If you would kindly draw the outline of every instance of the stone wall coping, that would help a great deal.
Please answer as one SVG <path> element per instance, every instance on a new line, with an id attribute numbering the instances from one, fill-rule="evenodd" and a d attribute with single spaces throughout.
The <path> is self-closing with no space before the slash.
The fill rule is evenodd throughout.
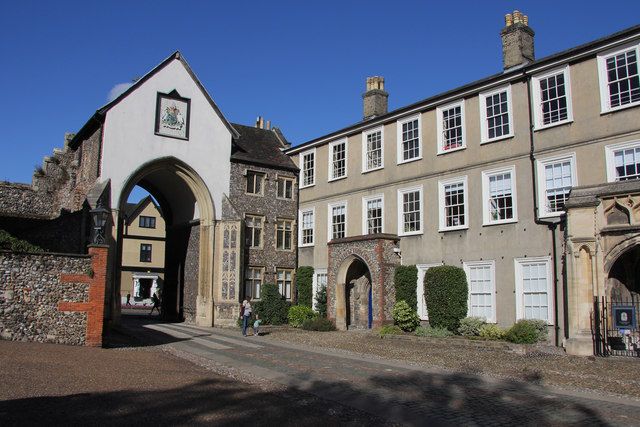
<path id="1" fill-rule="evenodd" d="M 87 254 L 60 253 L 56 252 L 18 252 L 2 249 L 0 249 L 0 254 L 24 255 L 47 256 L 65 257 L 76 258 L 91 258 L 91 255 Z M 106 247 L 104 246 L 96 246 L 99 247 Z"/>
<path id="2" fill-rule="evenodd" d="M 627 181 L 623 181 L 601 184 L 586 186 L 579 186 L 572 189 L 569 198 L 565 204 L 566 208 L 577 207 L 585 207 L 596 206 L 600 203 L 599 199 L 606 198 L 640 192 L 640 182 L 637 180 L 631 180 Z"/>
<path id="3" fill-rule="evenodd" d="M 390 240 L 396 242 L 400 241 L 400 237 L 394 234 L 380 233 L 381 234 L 376 234 L 362 235 L 342 238 L 338 239 L 334 239 L 328 242 L 327 245 L 332 245 L 348 243 L 361 241 L 378 240 Z"/>

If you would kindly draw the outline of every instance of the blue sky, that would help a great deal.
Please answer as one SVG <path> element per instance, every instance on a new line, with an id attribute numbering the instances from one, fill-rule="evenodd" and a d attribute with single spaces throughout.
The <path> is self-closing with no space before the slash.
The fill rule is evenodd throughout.
<path id="1" fill-rule="evenodd" d="M 105 104 L 112 88 L 144 74 L 173 52 L 179 49 L 229 120 L 251 126 L 259 114 L 278 126 L 295 145 L 353 123 L 362 119 L 362 94 L 367 76 L 384 75 L 391 110 L 501 71 L 500 29 L 504 26 L 504 14 L 519 9 L 529 16 L 529 25 L 536 31 L 535 50 L 539 58 L 640 23 L 640 2 L 627 0 L 605 3 L 601 1 L 432 1 L 235 1 L 53 1 L 4 2 L 0 16 L 1 41 L 0 94 L 0 145 L 0 180 L 30 182 L 34 167 L 56 147 L 62 146 L 65 131 L 77 131 L 99 106 Z"/>

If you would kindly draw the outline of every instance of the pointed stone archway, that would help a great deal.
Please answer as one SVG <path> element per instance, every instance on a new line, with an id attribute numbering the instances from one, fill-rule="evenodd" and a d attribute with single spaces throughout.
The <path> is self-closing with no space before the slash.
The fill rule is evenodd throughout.
<path id="1" fill-rule="evenodd" d="M 359 236 L 332 240 L 328 244 L 327 312 L 329 318 L 334 320 L 338 329 L 378 327 L 392 321 L 391 311 L 395 302 L 395 290 L 393 280 L 396 265 L 400 265 L 400 259 L 395 250 L 399 241 L 398 236 L 387 234 L 374 234 L 376 235 Z"/>
<path id="2" fill-rule="evenodd" d="M 117 208 L 113 214 L 113 235 L 115 240 L 116 252 L 113 262 L 116 272 L 120 267 L 124 218 L 122 214 L 129 194 L 136 185 L 142 187 L 155 197 L 162 209 L 166 225 L 165 276 L 162 292 L 163 310 L 170 319 L 184 319 L 202 326 L 209 326 L 213 325 L 214 303 L 214 254 L 216 234 L 215 207 L 209 191 L 201 177 L 191 168 L 183 162 L 173 157 L 165 157 L 146 163 L 130 175 L 117 199 Z M 115 273 L 114 278 L 112 310 L 115 318 L 119 312 L 120 275 Z"/>

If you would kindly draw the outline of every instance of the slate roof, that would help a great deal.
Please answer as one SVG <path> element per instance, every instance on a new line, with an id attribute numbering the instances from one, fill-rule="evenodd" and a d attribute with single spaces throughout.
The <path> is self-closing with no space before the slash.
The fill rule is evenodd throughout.
<path id="1" fill-rule="evenodd" d="M 263 129 L 236 124 L 232 124 L 239 134 L 239 137 L 233 141 L 231 159 L 232 162 L 246 163 L 250 164 L 287 170 L 295 172 L 299 170 L 290 157 L 285 154 L 282 150 L 285 146 L 274 130 Z"/>

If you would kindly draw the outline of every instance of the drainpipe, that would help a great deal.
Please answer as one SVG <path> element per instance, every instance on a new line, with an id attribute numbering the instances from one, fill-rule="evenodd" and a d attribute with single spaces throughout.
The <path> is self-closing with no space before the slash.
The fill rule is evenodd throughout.
<path id="1" fill-rule="evenodd" d="M 534 220 L 535 224 L 547 226 L 551 232 L 552 244 L 553 274 L 553 284 L 554 312 L 555 346 L 560 347 L 558 319 L 559 321 L 558 298 L 557 256 L 556 243 L 556 231 L 557 227 L 564 219 L 556 217 L 547 220 L 542 220 L 538 218 L 539 210 L 537 194 L 538 187 L 534 151 L 534 122 L 532 106 L 531 87 L 531 79 L 525 71 L 522 76 L 526 79 L 527 85 L 527 93 L 529 120 L 530 157 L 532 180 L 533 192 Z M 566 298 L 566 278 L 563 274 L 563 308 L 565 308 L 567 303 Z M 568 321 L 566 309 L 564 313 L 565 337 L 567 333 L 566 328 Z"/>

